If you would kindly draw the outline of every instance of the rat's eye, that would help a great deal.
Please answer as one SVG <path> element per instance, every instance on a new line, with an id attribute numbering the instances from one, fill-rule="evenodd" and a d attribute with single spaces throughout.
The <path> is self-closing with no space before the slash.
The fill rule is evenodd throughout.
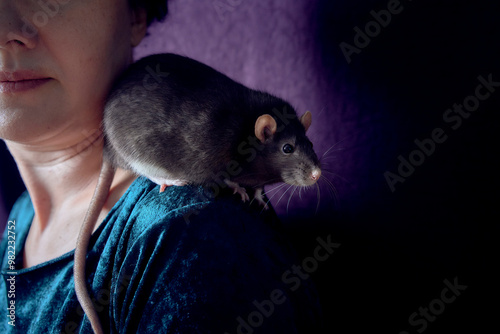
<path id="1" fill-rule="evenodd" d="M 285 144 L 282 148 L 283 153 L 288 154 L 293 153 L 294 151 L 294 147 L 290 144 Z"/>

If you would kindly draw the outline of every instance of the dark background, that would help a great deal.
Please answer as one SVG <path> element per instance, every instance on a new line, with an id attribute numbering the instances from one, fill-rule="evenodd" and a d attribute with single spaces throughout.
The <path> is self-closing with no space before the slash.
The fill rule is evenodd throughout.
<path id="1" fill-rule="evenodd" d="M 228 0 L 174 1 L 167 21 L 151 27 L 150 35 L 137 50 L 137 57 L 159 52 L 175 52 L 203 61 L 251 87 L 270 91 L 290 101 L 301 114 L 307 110 L 313 112 L 313 124 L 309 133 L 319 156 L 331 149 L 323 158 L 324 176 L 320 183 L 320 195 L 315 188 L 306 191 L 276 195 L 272 200 L 302 258 L 311 256 L 317 244 L 316 238 L 329 236 L 341 246 L 310 275 L 318 286 L 324 309 L 327 333 L 399 332 L 452 333 L 486 333 L 490 327 L 498 328 L 499 296 L 498 256 L 499 220 L 497 207 L 499 179 L 498 149 L 500 86 L 455 130 L 443 118 L 445 111 L 475 93 L 479 75 L 500 83 L 500 6 L 494 1 L 401 1 L 399 14 L 393 14 L 389 24 L 371 37 L 368 45 L 352 55 L 349 64 L 338 45 L 343 42 L 354 45 L 355 27 L 365 30 L 365 25 L 374 19 L 370 12 L 386 9 L 392 1 Z M 384 176 L 384 172 L 398 173 L 399 155 L 407 159 L 417 147 L 414 141 L 428 139 L 435 128 L 441 128 L 447 136 L 414 172 L 391 190 Z M 408 323 L 410 315 L 441 297 L 445 279 L 468 287 L 425 328 Z M 21 190 L 14 165 L 3 146 L 0 150 L 0 183 L 4 206 L 7 212 Z"/>

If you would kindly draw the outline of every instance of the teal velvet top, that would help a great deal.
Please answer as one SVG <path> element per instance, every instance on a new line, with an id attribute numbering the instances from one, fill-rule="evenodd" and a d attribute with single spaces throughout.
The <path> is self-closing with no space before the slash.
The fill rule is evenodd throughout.
<path id="1" fill-rule="evenodd" d="M 171 187 L 159 194 L 159 186 L 142 177 L 136 180 L 112 209 L 91 238 L 87 260 L 87 281 L 105 333 L 215 333 L 219 334 L 282 333 L 315 333 L 320 317 L 318 297 L 311 281 L 291 274 L 291 267 L 300 263 L 281 233 L 279 223 L 271 209 L 263 214 L 260 209 L 242 203 L 239 196 L 207 196 L 200 186 Z M 16 203 L 9 217 L 11 229 L 6 229 L 0 245 L 2 279 L 0 283 L 0 333 L 91 333 L 90 324 L 80 308 L 74 291 L 73 270 L 73 250 L 53 260 L 22 270 L 23 248 L 34 213 L 29 195 L 25 192 Z M 9 251 L 13 250 L 15 232 L 15 259 L 10 252 L 15 268 L 9 268 Z"/>

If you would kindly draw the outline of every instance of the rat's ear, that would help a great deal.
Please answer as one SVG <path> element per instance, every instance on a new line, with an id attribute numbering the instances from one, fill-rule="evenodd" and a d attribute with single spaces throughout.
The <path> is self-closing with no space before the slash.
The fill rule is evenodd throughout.
<path id="1" fill-rule="evenodd" d="M 146 34 L 147 30 L 147 12 L 144 8 L 138 7 L 131 10 L 131 43 L 132 47 L 137 46 L 142 40 Z"/>
<path id="2" fill-rule="evenodd" d="M 260 116 L 257 120 L 255 124 L 255 134 L 258 139 L 264 144 L 265 140 L 272 136 L 273 136 L 276 131 L 277 127 L 277 124 L 274 118 L 268 114 L 265 114 Z"/>
<path id="3" fill-rule="evenodd" d="M 307 131 L 310 126 L 312 122 L 312 115 L 310 111 L 306 111 L 299 119 L 302 124 L 304 127 L 306 131 Z"/>

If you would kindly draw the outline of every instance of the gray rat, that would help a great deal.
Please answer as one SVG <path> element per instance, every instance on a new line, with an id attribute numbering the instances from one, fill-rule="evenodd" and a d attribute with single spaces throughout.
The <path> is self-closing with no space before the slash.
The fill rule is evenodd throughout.
<path id="1" fill-rule="evenodd" d="M 88 243 L 98 216 L 106 199 L 116 166 L 146 177 L 160 185 L 160 191 L 171 185 L 197 184 L 210 188 L 217 193 L 221 188 L 230 187 L 245 201 L 249 199 L 245 187 L 255 189 L 254 198 L 267 208 L 262 195 L 262 187 L 267 184 L 282 182 L 297 186 L 309 186 L 315 184 L 321 175 L 319 161 L 306 134 L 312 120 L 311 113 L 307 112 L 299 118 L 291 105 L 283 100 L 267 93 L 250 89 L 208 66 L 192 59 L 175 54 L 158 54 L 143 58 L 130 66 L 117 81 L 106 102 L 103 118 L 104 138 L 104 158 L 100 178 L 93 198 L 80 232 L 75 251 L 75 288 L 78 298 L 96 333 L 102 332 L 97 314 L 94 309 L 85 282 L 85 260 Z"/>

